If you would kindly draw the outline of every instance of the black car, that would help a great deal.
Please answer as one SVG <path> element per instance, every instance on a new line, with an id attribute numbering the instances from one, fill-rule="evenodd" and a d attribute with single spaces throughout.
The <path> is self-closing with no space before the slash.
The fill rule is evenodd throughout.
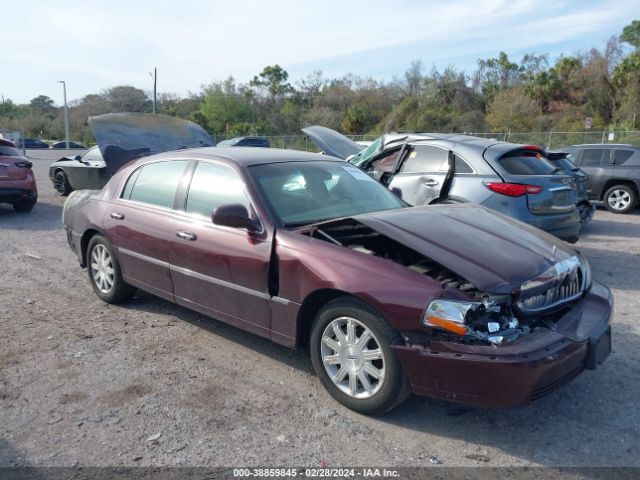
<path id="1" fill-rule="evenodd" d="M 86 150 L 88 148 L 87 147 L 79 143 L 70 141 L 69 144 L 69 149 L 82 149 Z M 56 142 L 51 145 L 51 148 L 56 149 L 63 149 L 67 148 L 66 143 L 65 141 L 59 141 L 61 142 Z"/>
<path id="2" fill-rule="evenodd" d="M 626 144 L 584 144 L 567 147 L 559 150 L 566 152 L 573 163 L 587 174 L 588 178 L 587 187 L 587 194 L 590 200 L 597 204 L 601 204 L 610 211 L 616 213 L 628 213 L 634 210 L 638 202 L 640 187 L 640 148 Z"/>
<path id="3" fill-rule="evenodd" d="M 25 138 L 16 142 L 16 147 L 24 149 L 46 149 L 50 148 L 49 144 L 40 139 L 32 138 Z"/>
<path id="4" fill-rule="evenodd" d="M 592 220 L 595 210 L 595 206 L 590 201 L 587 194 L 587 188 L 588 176 L 579 168 L 574 165 L 568 158 L 570 154 L 566 152 L 546 152 L 545 157 L 560 170 L 573 178 L 576 186 L 576 206 L 580 214 L 580 220 L 583 225 Z"/>
<path id="5" fill-rule="evenodd" d="M 91 148 L 82 154 L 74 157 L 64 157 L 50 165 L 49 175 L 57 192 L 62 195 L 68 195 L 72 190 L 87 189 L 101 189 L 107 182 L 111 176 L 108 171 L 105 163 L 99 148 L 96 146 Z"/>
<path id="6" fill-rule="evenodd" d="M 268 139 L 265 137 L 248 136 L 246 137 L 238 137 L 222 141 L 216 144 L 220 147 L 227 146 L 235 146 L 258 147 L 269 147 L 270 145 Z"/>

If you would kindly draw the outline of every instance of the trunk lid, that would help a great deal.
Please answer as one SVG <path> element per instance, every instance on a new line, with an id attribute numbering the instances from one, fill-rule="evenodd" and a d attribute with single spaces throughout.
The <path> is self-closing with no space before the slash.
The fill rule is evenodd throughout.
<path id="1" fill-rule="evenodd" d="M 493 293 L 509 293 L 526 281 L 545 271 L 554 264 L 576 254 L 567 244 L 540 230 L 478 205 L 435 205 L 378 212 L 354 217 L 357 221 L 398 242 L 432 259 L 471 282 L 481 291 Z"/>
<path id="2" fill-rule="evenodd" d="M 538 147 L 530 145 L 523 145 L 497 144 L 487 148 L 484 155 L 488 162 L 506 183 L 524 184 L 539 187 L 538 193 L 526 193 L 528 210 L 534 214 L 543 214 L 566 213 L 575 209 L 577 186 L 571 175 L 562 172 L 562 170 L 545 157 L 544 151 Z"/>
<path id="3" fill-rule="evenodd" d="M 29 161 L 23 157 L 16 157 L 0 156 L 0 180 L 14 181 L 15 180 L 22 180 L 26 178 L 30 168 L 20 167 L 15 163 L 25 162 Z"/>

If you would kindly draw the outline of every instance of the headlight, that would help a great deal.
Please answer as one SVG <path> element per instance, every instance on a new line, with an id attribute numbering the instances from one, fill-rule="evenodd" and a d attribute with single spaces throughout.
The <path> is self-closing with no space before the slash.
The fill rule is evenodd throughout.
<path id="1" fill-rule="evenodd" d="M 451 300 L 436 299 L 431 301 L 424 312 L 422 321 L 425 326 L 442 329 L 460 335 L 464 335 L 468 334 L 473 330 L 470 326 L 471 322 L 471 318 L 483 303 L 457 301 Z"/>

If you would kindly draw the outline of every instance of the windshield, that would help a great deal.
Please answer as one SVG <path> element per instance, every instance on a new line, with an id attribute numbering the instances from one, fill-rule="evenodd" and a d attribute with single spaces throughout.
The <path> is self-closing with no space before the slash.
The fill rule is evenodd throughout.
<path id="1" fill-rule="evenodd" d="M 369 146 L 357 153 L 347 159 L 348 162 L 354 165 L 359 166 L 365 163 L 372 156 L 377 153 L 383 141 L 384 137 L 382 136 L 372 142 Z"/>
<path id="2" fill-rule="evenodd" d="M 4 145 L 0 145 L 0 156 L 14 156 L 21 157 L 22 155 L 16 148 Z"/>
<path id="3" fill-rule="evenodd" d="M 310 162 L 293 162 L 255 165 L 250 167 L 249 172 L 280 226 L 296 227 L 320 222 L 337 218 L 353 216 L 371 212 L 401 208 L 407 206 L 398 197 L 356 167 L 339 162 L 308 161 Z"/>

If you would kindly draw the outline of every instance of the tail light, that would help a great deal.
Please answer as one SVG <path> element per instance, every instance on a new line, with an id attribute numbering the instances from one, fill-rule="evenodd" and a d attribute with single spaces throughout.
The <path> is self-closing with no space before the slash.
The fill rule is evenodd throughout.
<path id="1" fill-rule="evenodd" d="M 509 183 L 489 182 L 485 182 L 485 186 L 490 190 L 496 193 L 512 197 L 518 197 L 527 194 L 539 194 L 543 187 L 533 185 Z"/>
<path id="2" fill-rule="evenodd" d="M 21 162 L 17 162 L 14 164 L 18 167 L 23 168 L 32 168 L 33 164 L 31 162 L 27 161 L 22 161 Z"/>

